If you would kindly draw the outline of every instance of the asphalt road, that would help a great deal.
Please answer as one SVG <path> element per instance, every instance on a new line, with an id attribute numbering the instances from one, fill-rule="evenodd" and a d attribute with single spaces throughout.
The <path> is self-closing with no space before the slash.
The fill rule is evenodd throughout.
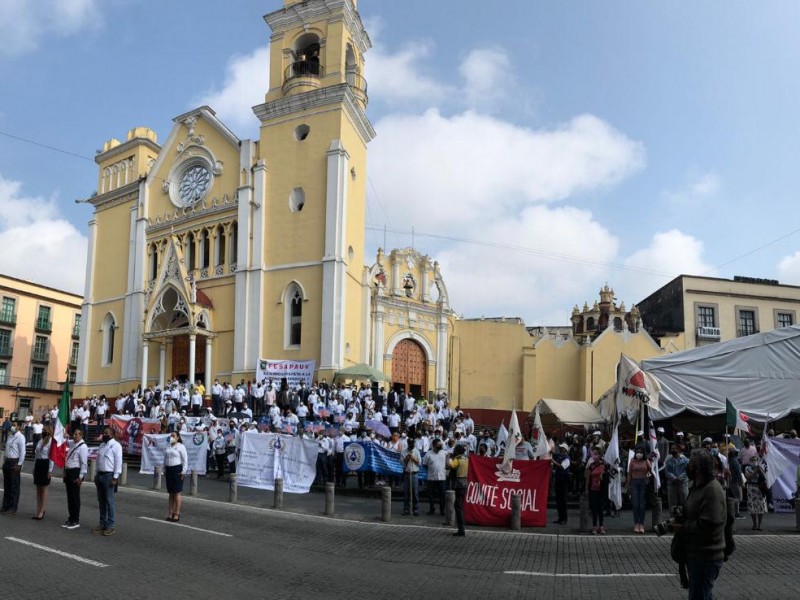
<path id="1" fill-rule="evenodd" d="M 82 528 L 70 531 L 59 527 L 66 518 L 66 499 L 59 481 L 53 483 L 44 521 L 32 521 L 34 498 L 31 476 L 23 474 L 23 492 L 19 515 L 0 517 L 0 554 L 3 574 L 0 598 L 37 599 L 63 593 L 83 598 L 299 598 L 414 598 L 446 595 L 453 598 L 602 598 L 684 598 L 669 553 L 669 538 L 618 534 L 604 537 L 566 534 L 469 530 L 466 538 L 452 538 L 452 529 L 441 526 L 437 517 L 417 520 L 406 517 L 389 524 L 377 523 L 378 503 L 368 505 L 375 514 L 355 521 L 230 503 L 187 496 L 180 524 L 166 523 L 166 494 L 133 487 L 119 488 L 117 535 L 108 538 L 89 533 L 96 523 L 97 505 L 93 484 L 83 489 Z M 800 546 L 796 534 L 739 535 L 737 552 L 725 566 L 717 586 L 716 598 L 781 600 L 797 597 L 797 566 L 800 562 Z"/>

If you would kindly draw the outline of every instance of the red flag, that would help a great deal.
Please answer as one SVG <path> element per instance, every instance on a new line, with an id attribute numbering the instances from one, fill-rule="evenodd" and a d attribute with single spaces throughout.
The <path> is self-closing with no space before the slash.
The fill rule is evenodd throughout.
<path id="1" fill-rule="evenodd" d="M 50 452 L 50 458 L 57 467 L 64 468 L 66 458 L 68 437 L 66 427 L 69 417 L 70 394 L 69 391 L 69 380 L 68 376 L 64 383 L 62 393 L 62 397 L 59 404 L 58 415 L 54 429 Z"/>

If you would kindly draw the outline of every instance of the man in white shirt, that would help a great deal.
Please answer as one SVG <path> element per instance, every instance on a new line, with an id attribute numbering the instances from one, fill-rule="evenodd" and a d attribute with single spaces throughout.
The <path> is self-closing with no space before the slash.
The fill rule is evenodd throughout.
<path id="1" fill-rule="evenodd" d="M 432 450 L 426 453 L 423 458 L 423 463 L 427 468 L 427 478 L 426 482 L 427 486 L 429 502 L 429 514 L 435 514 L 435 502 L 438 500 L 440 514 L 444 516 L 444 506 L 446 475 L 446 469 L 445 465 L 447 454 L 443 451 L 441 439 L 434 439 Z"/>
<path id="2" fill-rule="evenodd" d="M 11 433 L 6 443 L 5 456 L 2 468 L 3 472 L 4 489 L 1 513 L 16 514 L 18 508 L 20 493 L 20 474 L 24 463 L 26 446 L 25 437 L 20 430 L 23 422 L 19 421 L 11 426 Z"/>
<path id="3" fill-rule="evenodd" d="M 81 505 L 80 490 L 88 468 L 88 449 L 83 439 L 82 429 L 76 429 L 69 444 L 66 457 L 63 480 L 66 487 L 66 491 L 68 507 L 68 520 L 61 526 L 67 529 L 76 529 L 80 527 L 80 511 Z"/>
<path id="4" fill-rule="evenodd" d="M 220 384 L 218 379 L 216 379 L 211 387 L 212 403 L 213 413 L 218 416 L 222 414 L 224 407 L 224 402 L 222 399 L 222 385 Z"/>
<path id="5" fill-rule="evenodd" d="M 104 427 L 105 416 L 108 409 L 108 405 L 106 399 L 102 398 L 98 404 L 96 408 L 95 412 L 97 423 L 100 427 Z"/>
<path id="6" fill-rule="evenodd" d="M 103 431 L 102 442 L 98 449 L 97 464 L 97 472 L 95 478 L 99 507 L 99 513 L 100 519 L 98 527 L 93 528 L 91 533 L 107 536 L 114 535 L 116 522 L 116 489 L 119 477 L 121 473 L 123 456 L 122 447 L 116 439 L 116 434 L 112 428 L 106 426 Z"/>
<path id="7" fill-rule="evenodd" d="M 407 446 L 401 453 L 401 460 L 404 470 L 404 488 L 403 515 L 409 515 L 409 509 L 413 510 L 413 516 L 419 516 L 419 485 L 417 476 L 421 462 L 419 451 L 414 446 L 414 438 L 408 438 L 407 442 Z"/>
<path id="8" fill-rule="evenodd" d="M 201 394 L 198 388 L 195 388 L 191 397 L 191 406 L 194 417 L 199 417 L 202 405 L 203 399 Z"/>

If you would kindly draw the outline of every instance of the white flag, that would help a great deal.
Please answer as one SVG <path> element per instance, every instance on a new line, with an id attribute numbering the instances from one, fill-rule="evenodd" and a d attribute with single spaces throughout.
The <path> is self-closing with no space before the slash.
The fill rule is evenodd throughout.
<path id="1" fill-rule="evenodd" d="M 515 409 L 512 409 L 512 414 L 508 430 L 508 434 L 502 466 L 501 468 L 504 473 L 510 473 L 512 469 L 512 464 L 515 454 L 516 447 L 523 439 L 517 416 Z"/>
<path id="2" fill-rule="evenodd" d="M 499 456 L 501 451 L 504 450 L 505 446 L 507 442 L 508 435 L 508 431 L 502 421 L 496 437 L 495 444 L 495 454 Z"/>
<path id="3" fill-rule="evenodd" d="M 609 479 L 608 496 L 610 501 L 613 502 L 617 510 L 621 509 L 622 505 L 622 495 L 621 472 L 619 450 L 618 421 L 604 455 L 604 461 L 608 464 Z"/>
<path id="4" fill-rule="evenodd" d="M 790 458 L 776 448 L 769 436 L 764 435 L 764 443 L 765 451 L 764 460 L 766 464 L 766 471 L 765 476 L 767 481 L 767 485 L 770 489 L 776 481 L 780 478 L 783 473 L 794 468 Z"/>
<path id="5" fill-rule="evenodd" d="M 660 391 L 660 385 L 656 378 L 643 370 L 632 360 L 623 354 L 620 357 L 617 378 L 616 406 L 618 415 L 625 414 L 630 422 L 635 422 L 637 414 L 643 404 L 658 410 Z"/>
<path id="6" fill-rule="evenodd" d="M 537 441 L 533 459 L 547 459 L 549 452 L 549 447 L 547 438 L 542 424 L 538 405 L 535 412 L 534 424 L 534 428 L 537 432 Z"/>
<path id="7" fill-rule="evenodd" d="M 657 435 L 651 421 L 648 433 L 649 437 L 649 446 L 651 455 L 654 455 L 654 458 L 651 458 L 655 492 L 657 493 L 661 486 L 658 464 L 660 459 L 660 453 L 657 446 Z"/>

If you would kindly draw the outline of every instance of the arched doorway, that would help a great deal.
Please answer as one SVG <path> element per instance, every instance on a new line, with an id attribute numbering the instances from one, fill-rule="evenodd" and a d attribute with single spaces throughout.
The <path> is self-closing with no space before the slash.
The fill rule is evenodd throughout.
<path id="1" fill-rule="evenodd" d="M 173 345 L 172 350 L 172 367 L 171 376 L 180 380 L 188 380 L 190 371 L 189 358 L 190 354 L 189 343 L 190 345 L 189 335 L 179 335 L 172 338 Z M 195 380 L 205 381 L 205 366 L 206 348 L 205 337 L 201 335 L 196 335 L 195 363 L 194 368 Z"/>
<path id="2" fill-rule="evenodd" d="M 392 354 L 392 380 L 395 389 L 410 393 L 416 398 L 426 397 L 427 393 L 427 361 L 424 349 L 420 344 L 411 339 L 402 339 L 395 347 Z"/>

